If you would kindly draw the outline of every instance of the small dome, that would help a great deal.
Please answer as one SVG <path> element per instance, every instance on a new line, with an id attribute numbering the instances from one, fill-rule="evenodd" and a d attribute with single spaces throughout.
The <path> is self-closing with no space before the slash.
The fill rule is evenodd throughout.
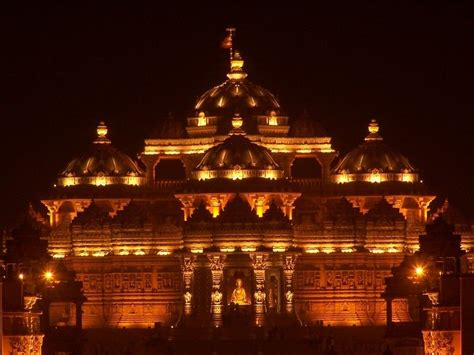
<path id="1" fill-rule="evenodd" d="M 399 153 L 393 150 L 383 142 L 383 138 L 378 134 L 379 128 L 376 120 L 372 120 L 368 127 L 369 131 L 369 135 L 365 138 L 365 142 L 358 147 L 347 154 L 339 162 L 333 170 L 333 174 L 332 181 L 340 183 L 358 181 L 378 182 L 393 181 L 414 182 L 418 181 L 418 175 L 413 167 L 405 157 Z"/>
<path id="2" fill-rule="evenodd" d="M 197 116 L 201 111 L 207 116 L 223 116 L 228 118 L 232 118 L 234 114 L 239 113 L 245 118 L 249 116 L 256 116 L 267 115 L 272 111 L 279 113 L 280 109 L 280 105 L 274 95 L 267 90 L 257 85 L 252 83 L 246 79 L 247 75 L 242 69 L 244 63 L 238 52 L 236 52 L 231 62 L 231 72 L 227 75 L 229 79 L 223 83 L 205 92 L 196 102 L 194 107 Z"/>
<path id="3" fill-rule="evenodd" d="M 293 123 L 291 124 L 289 134 L 293 137 L 326 137 L 327 133 L 320 123 L 310 117 L 308 113 L 305 110 L 302 115 L 295 119 Z"/>
<path id="4" fill-rule="evenodd" d="M 209 149 L 205 154 L 201 161 L 194 170 L 192 174 L 194 178 L 201 180 L 213 178 L 223 178 L 240 179 L 254 177 L 259 177 L 273 179 L 277 179 L 283 177 L 283 171 L 273 159 L 269 150 L 252 142 L 241 134 L 233 134 L 220 144 Z"/>
<path id="5" fill-rule="evenodd" d="M 185 129 L 184 123 L 180 120 L 175 119 L 173 115 L 170 113 L 167 118 L 160 121 L 156 128 L 152 131 L 151 138 L 162 139 L 177 139 L 184 138 L 188 135 Z"/>
<path id="6" fill-rule="evenodd" d="M 102 121 L 97 128 L 98 137 L 93 143 L 88 152 L 81 156 L 72 160 L 61 174 L 58 179 L 59 186 L 68 186 L 84 184 L 90 184 L 99 186 L 116 184 L 141 185 L 145 183 L 145 174 L 129 156 L 121 152 L 112 146 L 110 140 L 106 137 L 107 133 L 107 128 Z"/>

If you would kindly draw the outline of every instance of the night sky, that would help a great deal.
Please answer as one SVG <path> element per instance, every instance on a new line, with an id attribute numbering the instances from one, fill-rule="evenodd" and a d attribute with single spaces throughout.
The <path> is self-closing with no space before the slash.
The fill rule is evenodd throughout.
<path id="1" fill-rule="evenodd" d="M 378 118 L 385 141 L 406 155 L 419 170 L 425 183 L 470 214 L 474 208 L 474 165 L 472 120 L 474 116 L 474 1 L 407 1 L 328 1 L 311 7 L 282 7 L 234 2 L 220 2 L 218 6 L 194 6 L 170 7 L 157 0 L 154 6 L 140 6 L 130 1 L 110 6 L 87 5 L 83 2 L 66 2 L 62 5 L 50 5 L 46 2 L 33 6 L 22 2 L 2 8 L 0 19 L 1 54 L 0 59 L 1 88 L 0 105 L 2 132 L 1 226 L 12 220 L 28 201 L 37 201 L 55 182 L 56 176 L 72 158 L 84 151 L 94 138 L 97 121 L 105 119 L 114 145 L 135 157 L 143 147 L 143 140 L 157 123 L 171 112 L 179 119 L 190 113 L 195 99 L 207 89 L 224 81 L 228 66 L 228 53 L 219 47 L 229 24 L 237 28 L 236 45 L 246 61 L 245 67 L 250 79 L 275 93 L 291 118 L 305 110 L 322 123 L 332 137 L 335 148 L 343 153 L 363 142 L 370 118 Z"/>

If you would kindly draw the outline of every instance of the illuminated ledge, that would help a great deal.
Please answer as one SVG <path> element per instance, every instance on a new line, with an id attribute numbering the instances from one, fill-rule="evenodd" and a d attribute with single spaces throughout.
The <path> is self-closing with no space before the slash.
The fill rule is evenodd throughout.
<path id="1" fill-rule="evenodd" d="M 131 175 L 129 176 L 96 176 L 86 177 L 66 176 L 58 178 L 58 186 L 65 187 L 79 185 L 93 185 L 97 186 L 118 185 L 125 185 L 138 186 L 146 184 L 146 177 L 136 176 Z"/>
<path id="2" fill-rule="evenodd" d="M 386 182 L 390 181 L 394 181 L 410 183 L 414 183 L 419 181 L 419 177 L 417 173 L 407 172 L 397 173 L 370 172 L 372 173 L 363 173 L 357 174 L 341 173 L 335 174 L 331 176 L 331 181 L 335 183 L 341 184 L 359 181 L 365 182 L 376 183 Z"/>
<path id="3" fill-rule="evenodd" d="M 222 178 L 235 180 L 239 180 L 249 178 L 282 179 L 285 173 L 281 170 L 269 170 L 271 169 L 264 170 L 242 169 L 226 169 L 224 170 L 205 170 L 193 171 L 191 174 L 194 179 L 199 180 L 205 180 L 218 178 Z"/>
<path id="4" fill-rule="evenodd" d="M 290 127 L 291 126 L 283 126 L 277 125 L 279 126 L 273 125 L 258 125 L 258 131 L 263 135 L 275 135 L 284 136 L 288 134 Z"/>

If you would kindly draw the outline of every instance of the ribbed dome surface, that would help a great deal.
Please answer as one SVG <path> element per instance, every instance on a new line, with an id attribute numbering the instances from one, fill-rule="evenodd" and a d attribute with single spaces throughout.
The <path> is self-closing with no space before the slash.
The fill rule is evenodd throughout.
<path id="1" fill-rule="evenodd" d="M 138 176 L 144 174 L 141 170 L 130 157 L 110 145 L 99 145 L 97 144 L 92 147 L 89 152 L 79 157 L 72 160 L 61 174 L 61 176 L 70 176 L 71 174 L 75 176 L 96 176 L 99 174 L 103 174 L 106 176 L 125 176 L 133 173 Z"/>
<path id="2" fill-rule="evenodd" d="M 343 171 L 350 174 L 365 173 L 369 173 L 375 170 L 382 173 L 391 173 L 414 172 L 415 170 L 409 162 L 407 158 L 392 149 L 384 143 L 382 137 L 378 134 L 379 126 L 373 119 L 369 126 L 369 135 L 365 138 L 365 142 L 355 149 L 351 151 L 338 163 L 334 169 L 334 173 L 342 173 Z"/>
<path id="3" fill-rule="evenodd" d="M 207 115 L 212 116 L 233 116 L 236 112 L 243 116 L 252 115 L 264 115 L 268 114 L 272 111 L 278 112 L 280 109 L 280 105 L 274 95 L 267 90 L 246 80 L 235 80 L 229 79 L 222 84 L 207 91 L 198 99 L 195 105 L 196 112 L 203 112 Z"/>
<path id="4" fill-rule="evenodd" d="M 98 137 L 94 142 L 86 153 L 70 161 L 65 169 L 59 174 L 59 185 L 64 186 L 83 184 L 106 185 L 119 183 L 134 185 L 141 185 L 144 181 L 145 174 L 133 160 L 127 155 L 121 152 L 112 146 L 110 141 L 106 136 L 107 132 L 107 128 L 102 122 L 97 129 Z"/>
<path id="5" fill-rule="evenodd" d="M 380 172 L 395 172 L 400 173 L 405 171 L 410 172 L 414 171 L 414 169 L 406 158 L 399 153 L 394 151 L 382 142 L 376 141 L 366 142 L 350 152 L 338 163 L 334 170 L 336 173 L 344 170 L 348 173 L 368 173 L 376 169 Z"/>
<path id="6" fill-rule="evenodd" d="M 225 171 L 233 171 L 237 170 L 244 171 L 254 171 L 254 173 L 247 173 L 245 177 L 261 177 L 278 178 L 282 176 L 283 172 L 277 163 L 273 159 L 269 150 L 252 142 L 244 136 L 235 134 L 229 137 L 222 143 L 212 148 L 207 151 L 201 161 L 196 167 L 193 174 L 197 177 L 198 172 Z M 267 176 L 263 173 L 272 172 Z"/>
<path id="7" fill-rule="evenodd" d="M 273 159 L 269 151 L 265 148 L 253 143 L 248 139 L 241 135 L 232 135 L 219 145 L 208 150 L 199 164 L 195 169 L 208 169 L 212 170 L 217 169 L 233 169 L 236 165 L 243 169 L 279 169 L 278 165 Z"/>

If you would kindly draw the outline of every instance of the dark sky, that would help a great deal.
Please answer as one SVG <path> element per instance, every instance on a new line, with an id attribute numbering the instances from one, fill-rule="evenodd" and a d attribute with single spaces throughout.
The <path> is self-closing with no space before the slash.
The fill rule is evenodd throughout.
<path id="1" fill-rule="evenodd" d="M 27 200 L 37 201 L 54 182 L 57 174 L 69 160 L 85 149 L 94 137 L 97 120 L 106 120 L 113 144 L 134 156 L 143 148 L 143 140 L 157 123 L 171 111 L 178 117 L 184 118 L 199 94 L 224 80 L 228 65 L 227 52 L 218 47 L 228 25 L 237 27 L 237 45 L 245 59 L 249 79 L 267 88 L 277 95 L 286 111 L 294 117 L 306 109 L 326 127 L 338 151 L 345 152 L 362 142 L 370 118 L 378 118 L 385 141 L 404 153 L 420 171 L 425 183 L 466 210 L 472 209 L 474 177 L 473 131 L 471 122 L 474 117 L 474 1 L 325 1 L 311 7 L 291 7 L 288 1 L 284 7 L 221 1 L 218 6 L 194 6 L 171 7 L 158 0 L 153 6 L 140 6 L 130 1 L 108 6 L 87 5 L 83 2 L 66 2 L 62 5 L 51 5 L 46 2 L 33 6 L 23 2 L 2 8 L 0 19 L 0 67 L 1 83 L 0 108 L 2 127 L 2 197 L 0 225 L 11 219 Z"/>

